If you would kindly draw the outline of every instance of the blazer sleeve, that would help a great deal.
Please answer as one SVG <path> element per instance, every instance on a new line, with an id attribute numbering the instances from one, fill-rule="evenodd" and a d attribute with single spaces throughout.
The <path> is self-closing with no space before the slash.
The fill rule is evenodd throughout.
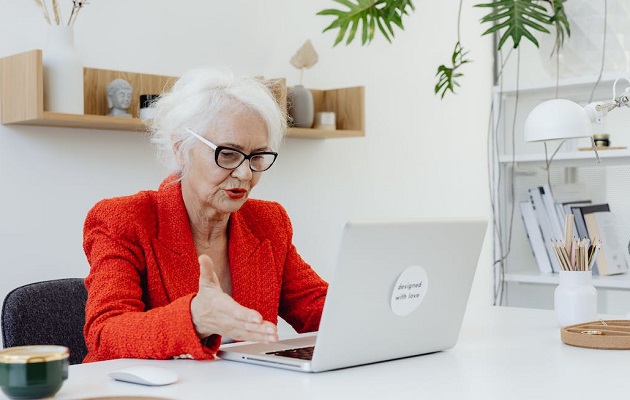
<path id="1" fill-rule="evenodd" d="M 280 301 L 279 314 L 286 321 L 299 333 L 318 331 L 328 286 L 326 282 L 302 259 L 292 241 L 293 235 L 293 230 L 288 216 L 284 208 L 280 207 L 283 222 L 282 226 L 286 234 L 286 253 L 284 260 L 281 297 Z"/>
<path id="2" fill-rule="evenodd" d="M 196 334 L 190 311 L 190 304 L 194 293 L 154 307 L 147 310 L 144 293 L 147 283 L 145 255 L 141 237 L 138 233 L 132 217 L 127 218 L 105 201 L 96 205 L 88 214 L 84 227 L 84 249 L 91 268 L 85 282 L 88 292 L 84 333 L 88 350 L 86 362 L 117 358 L 143 358 L 162 359 L 179 358 L 212 359 L 220 344 L 220 336 L 211 337 L 203 344 Z"/>

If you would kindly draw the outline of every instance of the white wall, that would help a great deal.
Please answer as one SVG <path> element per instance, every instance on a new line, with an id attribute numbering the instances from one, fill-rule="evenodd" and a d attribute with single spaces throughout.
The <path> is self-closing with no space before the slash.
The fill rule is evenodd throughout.
<path id="1" fill-rule="evenodd" d="M 221 1 L 94 0 L 82 10 L 75 27 L 75 43 L 88 67 L 178 76 L 190 68 L 207 65 L 229 66 L 239 73 L 287 78 L 289 84 L 298 84 L 299 73 L 288 61 L 306 39 L 311 39 L 320 56 L 319 64 L 304 73 L 304 85 L 321 89 L 359 85 L 366 86 L 366 138 L 316 140 L 286 139 L 276 166 L 265 175 L 255 192 L 256 197 L 278 200 L 287 208 L 295 226 L 295 242 L 302 255 L 326 278 L 334 264 L 341 226 L 349 218 L 448 216 L 488 216 L 486 141 L 492 79 L 492 40 L 480 37 L 479 12 L 467 5 L 462 16 L 462 39 L 474 62 L 467 65 L 459 94 L 442 101 L 432 93 L 437 65 L 447 62 L 456 39 L 457 2 L 416 1 L 416 12 L 405 21 L 406 31 L 398 31 L 392 45 L 379 36 L 370 46 L 351 45 L 332 48 L 334 33 L 320 33 L 331 19 L 314 15 L 320 10 L 338 5 L 330 0 L 299 2 L 292 0 L 243 0 Z M 0 127 L 0 298 L 14 287 L 33 281 L 72 276 L 85 277 L 89 269 L 82 250 L 82 224 L 87 211 L 99 199 L 155 188 L 167 172 L 155 161 L 153 150 L 144 135 L 127 132 L 9 126 Z M 0 1 L 0 57 L 43 47 L 47 27 L 41 14 L 32 1 Z M 490 245 L 487 240 L 473 296 L 479 303 L 491 303 Z M 60 0 L 63 7 L 71 0 Z"/>

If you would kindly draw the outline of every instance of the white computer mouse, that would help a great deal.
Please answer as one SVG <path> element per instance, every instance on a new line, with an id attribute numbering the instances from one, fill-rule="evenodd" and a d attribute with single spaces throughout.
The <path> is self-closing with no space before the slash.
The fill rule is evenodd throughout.
<path id="1" fill-rule="evenodd" d="M 107 375 L 115 380 L 151 386 L 162 386 L 171 384 L 177 381 L 178 377 L 177 373 L 171 370 L 166 368 L 148 365 L 137 365 L 123 368 L 111 372 Z"/>

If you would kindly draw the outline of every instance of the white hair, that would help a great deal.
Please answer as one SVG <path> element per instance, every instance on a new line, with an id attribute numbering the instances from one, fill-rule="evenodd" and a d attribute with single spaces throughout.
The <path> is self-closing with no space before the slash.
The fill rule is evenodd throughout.
<path id="1" fill-rule="evenodd" d="M 259 115 L 266 123 L 269 147 L 276 152 L 287 129 L 286 112 L 281 109 L 271 91 L 262 80 L 246 77 L 237 78 L 230 70 L 198 69 L 186 73 L 166 92 L 160 95 L 158 99 L 151 107 L 155 108 L 155 114 L 150 125 L 151 141 L 156 147 L 162 162 L 169 168 L 183 176 L 187 172 L 190 162 L 190 153 L 197 140 L 184 130 L 186 127 L 198 132 L 212 125 L 220 112 L 227 110 L 250 111 Z"/>

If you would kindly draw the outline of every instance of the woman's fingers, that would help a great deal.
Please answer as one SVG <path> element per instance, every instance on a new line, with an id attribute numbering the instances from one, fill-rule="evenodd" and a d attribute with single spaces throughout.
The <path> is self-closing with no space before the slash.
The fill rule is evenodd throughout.
<path id="1" fill-rule="evenodd" d="M 258 341 L 269 342 L 277 341 L 277 329 L 276 325 L 268 321 L 264 321 L 261 315 L 256 311 L 242 306 L 229 297 L 230 302 L 222 313 L 224 317 L 219 325 L 226 329 L 225 335 L 233 339 L 238 340 Z"/>
<path id="2" fill-rule="evenodd" d="M 234 326 L 229 335 L 232 339 L 239 340 L 261 342 L 274 342 L 278 341 L 277 329 L 275 325 L 270 322 L 266 321 L 261 324 L 244 324 L 241 326 Z"/>

